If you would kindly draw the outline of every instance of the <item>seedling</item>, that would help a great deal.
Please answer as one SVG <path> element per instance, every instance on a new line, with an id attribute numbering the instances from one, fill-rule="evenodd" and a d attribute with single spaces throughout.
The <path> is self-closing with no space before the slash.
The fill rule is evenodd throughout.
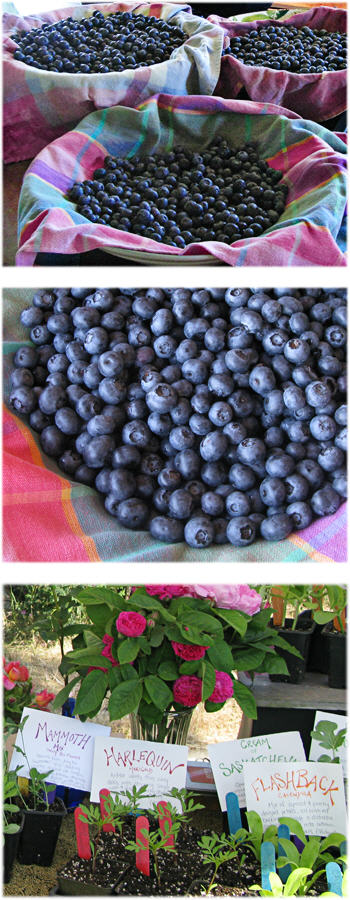
<path id="1" fill-rule="evenodd" d="M 194 813 L 195 812 L 204 808 L 203 804 L 194 802 L 198 796 L 195 792 L 189 791 L 184 788 L 181 789 L 173 787 L 167 795 L 180 803 L 181 809 L 181 815 L 177 810 L 177 819 L 181 824 L 185 831 Z"/>
<path id="2" fill-rule="evenodd" d="M 259 891 L 259 896 L 265 896 L 276 897 L 287 896 L 292 897 L 305 895 L 309 886 L 307 879 L 310 874 L 312 874 L 312 870 L 305 868 L 298 868 L 290 874 L 285 884 L 275 872 L 270 873 L 269 878 L 271 889 L 265 889 L 259 885 L 254 885 L 249 888 L 250 891 Z"/>
<path id="3" fill-rule="evenodd" d="M 20 767 L 18 767 L 13 771 L 8 771 L 8 752 L 4 750 L 3 783 L 3 830 L 4 834 L 14 834 L 18 832 L 21 825 L 14 822 L 9 822 L 9 817 L 21 811 L 20 808 L 12 799 L 20 795 L 17 780 L 17 772 Z"/>
<path id="4" fill-rule="evenodd" d="M 257 812 L 249 810 L 246 814 L 249 830 L 242 828 L 235 832 L 234 837 L 250 848 L 258 862 L 260 862 L 261 854 L 261 846 L 264 841 L 271 841 L 277 851 L 278 838 L 277 835 L 277 826 L 270 826 L 264 831 L 261 818 Z"/>
<path id="5" fill-rule="evenodd" d="M 137 854 L 140 850 L 147 851 L 147 847 L 152 855 L 155 873 L 159 887 L 161 886 L 161 875 L 159 861 L 159 852 L 163 849 L 171 853 L 175 853 L 175 848 L 169 844 L 169 837 L 175 834 L 174 826 L 171 828 L 166 828 L 164 835 L 159 827 L 156 831 L 149 832 L 146 828 L 138 828 L 137 840 L 128 842 L 126 849 Z"/>
<path id="6" fill-rule="evenodd" d="M 337 752 L 341 746 L 344 746 L 347 731 L 346 728 L 337 730 L 337 726 L 336 723 L 326 720 L 322 720 L 317 723 L 317 725 L 311 733 L 311 737 L 318 741 L 320 746 L 332 752 L 332 756 L 323 753 L 318 759 L 319 762 L 332 763 L 340 763 L 340 758 Z"/>
<path id="7" fill-rule="evenodd" d="M 52 770 L 45 773 L 40 773 L 36 767 L 31 767 L 24 744 L 23 729 L 28 717 L 27 715 L 22 720 L 18 727 L 18 731 L 21 732 L 22 746 L 14 745 L 17 752 L 24 756 L 29 771 L 30 787 L 30 793 L 33 798 L 34 809 L 36 810 L 43 802 L 47 811 L 49 811 L 49 802 L 48 797 L 49 793 L 55 790 L 55 785 L 48 784 L 46 780 L 51 774 Z M 21 792 L 21 799 L 26 809 L 30 809 L 25 799 L 26 792 Z M 24 767 L 19 766 L 16 771 Z"/>
<path id="8" fill-rule="evenodd" d="M 124 805 L 124 811 L 127 806 L 127 811 L 134 815 L 144 811 L 142 805 L 142 801 L 152 795 L 147 794 L 148 786 L 146 785 L 142 786 L 139 788 L 134 784 L 131 791 L 127 790 L 120 792 L 122 796 L 126 796 L 128 803 Z"/>
<path id="9" fill-rule="evenodd" d="M 279 838 L 279 844 L 282 848 L 282 852 L 277 861 L 278 868 L 287 865 L 291 865 L 292 873 L 296 870 L 305 867 L 310 868 L 312 876 L 307 886 L 309 890 L 324 871 L 327 863 L 334 861 L 334 854 L 327 852 L 329 848 L 337 848 L 339 852 L 338 860 L 341 859 L 340 852 L 341 854 L 340 846 L 344 840 L 344 835 L 337 833 L 333 833 L 324 838 L 313 836 L 307 837 L 301 825 L 298 821 L 288 817 L 284 817 L 279 820 L 281 824 L 287 825 L 291 833 L 296 835 L 303 844 L 303 848 L 300 853 L 293 841 L 282 837 Z"/>
<path id="10" fill-rule="evenodd" d="M 92 804 L 88 806 L 80 805 L 78 819 L 89 827 L 89 841 L 91 853 L 92 864 L 91 868 L 93 873 L 95 872 L 97 857 L 101 849 L 101 836 L 105 825 L 109 824 L 118 829 L 121 834 L 122 822 L 115 814 L 111 798 L 105 798 L 103 813 L 99 807 Z"/>
<path id="11" fill-rule="evenodd" d="M 208 886 L 202 888 L 208 895 L 216 884 L 217 873 L 221 865 L 233 859 L 238 857 L 240 845 L 241 841 L 234 835 L 227 836 L 224 832 L 220 836 L 212 832 L 211 835 L 202 835 L 198 842 L 198 846 L 201 853 L 204 865 L 213 865 L 214 871 L 211 880 Z"/>

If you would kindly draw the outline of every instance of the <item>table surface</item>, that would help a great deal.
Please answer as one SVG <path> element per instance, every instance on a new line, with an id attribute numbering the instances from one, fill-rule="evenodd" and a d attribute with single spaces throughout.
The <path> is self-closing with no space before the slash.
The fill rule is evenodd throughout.
<path id="1" fill-rule="evenodd" d="M 255 677 L 252 689 L 258 707 L 295 708 L 328 710 L 333 711 L 346 710 L 346 693 L 345 689 L 329 688 L 326 675 L 308 672 L 302 684 L 293 684 L 282 682 L 271 682 L 268 675 L 260 674 Z M 245 678 L 244 683 L 251 684 Z"/>

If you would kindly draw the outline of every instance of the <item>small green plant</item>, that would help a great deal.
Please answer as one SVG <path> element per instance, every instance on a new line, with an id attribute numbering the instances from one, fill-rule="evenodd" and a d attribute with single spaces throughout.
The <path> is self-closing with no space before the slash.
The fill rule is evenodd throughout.
<path id="1" fill-rule="evenodd" d="M 300 853 L 293 841 L 285 838 L 279 838 L 279 843 L 282 848 L 282 853 L 277 860 L 277 868 L 289 864 L 293 870 L 299 870 L 304 867 L 309 867 L 311 871 L 312 876 L 307 885 L 307 892 L 325 871 L 325 867 L 328 862 L 338 861 L 342 859 L 340 847 L 345 840 L 345 835 L 338 833 L 332 833 L 323 839 L 317 836 L 312 836 L 306 837 L 304 830 L 298 821 L 289 817 L 283 817 L 279 819 L 280 823 L 288 826 L 291 833 L 297 836 L 304 844 L 302 851 Z M 333 853 L 328 852 L 329 848 L 336 848 L 339 852 L 338 858 L 335 858 Z"/>
<path id="2" fill-rule="evenodd" d="M 272 871 L 269 876 L 271 890 L 265 890 L 259 885 L 253 885 L 248 889 L 252 891 L 259 891 L 260 896 L 280 897 L 285 896 L 293 897 L 298 896 L 305 896 L 308 887 L 307 882 L 308 875 L 312 874 L 312 870 L 305 867 L 294 869 L 284 885 L 279 876 Z"/>
<path id="3" fill-rule="evenodd" d="M 22 746 L 15 745 L 15 748 L 19 754 L 23 755 L 27 764 L 29 773 L 30 787 L 30 794 L 33 799 L 33 806 L 35 810 L 44 803 L 45 810 L 49 812 L 49 805 L 48 794 L 55 789 L 55 785 L 49 784 L 45 781 L 51 774 L 52 770 L 45 773 L 40 773 L 36 767 L 31 767 L 24 744 L 23 732 L 24 726 L 29 717 L 25 716 L 19 724 L 18 730 L 21 734 Z M 26 801 L 24 792 L 20 792 L 22 801 L 27 810 L 29 807 Z M 17 772 L 24 767 L 20 766 L 15 770 Z"/>
<path id="4" fill-rule="evenodd" d="M 121 796 L 125 796 L 127 798 L 127 802 L 124 806 L 124 810 L 126 806 L 128 812 L 134 815 L 144 812 L 142 805 L 142 801 L 152 795 L 147 794 L 148 786 L 146 785 L 142 786 L 139 788 L 134 784 L 131 791 L 127 790 L 119 792 Z"/>
<path id="5" fill-rule="evenodd" d="M 176 825 L 170 826 L 167 821 L 165 824 L 165 834 L 163 834 L 160 828 L 149 832 L 145 829 L 141 829 L 141 836 L 135 841 L 128 842 L 125 849 L 131 852 L 135 852 L 149 848 L 149 851 L 153 858 L 154 869 L 159 887 L 161 887 L 161 876 L 159 860 L 159 852 L 163 849 L 171 853 L 176 853 L 175 844 L 174 840 L 174 846 L 168 845 L 168 840 L 171 835 L 176 839 L 177 831 Z"/>
<path id="6" fill-rule="evenodd" d="M 246 817 L 250 831 L 244 828 L 238 829 L 234 836 L 239 842 L 250 848 L 258 862 L 260 862 L 261 845 L 263 841 L 268 841 L 272 842 L 276 850 L 278 845 L 277 826 L 270 826 L 264 831 L 261 818 L 257 812 L 253 811 L 247 811 Z"/>
<path id="7" fill-rule="evenodd" d="M 174 814 L 177 820 L 178 820 L 185 831 L 194 813 L 204 808 L 203 804 L 194 802 L 198 796 L 195 792 L 189 791 L 185 788 L 180 789 L 173 787 L 167 795 L 180 803 L 181 809 L 181 813 L 176 809 Z"/>
<path id="8" fill-rule="evenodd" d="M 320 596 L 321 604 L 321 610 L 319 607 L 314 613 L 314 619 L 316 623 L 324 625 L 335 619 L 338 626 L 338 630 L 344 634 L 346 630 L 345 617 L 345 613 L 347 602 L 347 589 L 339 585 L 325 585 Z M 324 608 L 326 603 L 329 609 Z"/>
<path id="9" fill-rule="evenodd" d="M 100 807 L 92 804 L 88 807 L 83 805 L 80 806 L 81 813 L 80 820 L 88 824 L 89 828 L 89 836 L 91 852 L 91 864 L 92 872 L 95 872 L 97 856 L 101 849 L 101 837 L 103 829 L 103 825 L 107 824 L 111 824 L 122 833 L 122 819 L 117 815 L 112 798 L 108 797 L 105 801 L 104 806 L 105 812 L 102 817 Z"/>
<path id="10" fill-rule="evenodd" d="M 337 730 L 337 724 L 327 720 L 321 720 L 311 733 L 311 737 L 318 741 L 320 746 L 332 752 L 332 756 L 323 753 L 316 761 L 328 763 L 340 763 L 340 758 L 336 751 L 345 744 L 347 730 L 345 728 Z"/>
<path id="11" fill-rule="evenodd" d="M 15 798 L 20 796 L 17 780 L 17 774 L 19 767 L 12 771 L 9 771 L 8 766 L 8 752 L 4 749 L 3 768 L 3 830 L 4 834 L 13 834 L 19 831 L 20 825 L 14 822 L 9 821 L 11 817 L 20 811 L 20 807 L 14 801 Z"/>
<path id="12" fill-rule="evenodd" d="M 227 835 L 223 833 L 220 836 L 212 831 L 211 835 L 204 835 L 197 841 L 204 865 L 210 865 L 214 867 L 213 875 L 208 886 L 203 889 L 208 895 L 216 884 L 217 873 L 220 867 L 225 863 L 238 857 L 241 840 L 235 835 Z"/>
<path id="13" fill-rule="evenodd" d="M 282 600 L 282 621 L 280 627 L 284 628 L 288 614 L 292 619 L 292 630 L 297 629 L 298 618 L 300 611 L 309 609 L 313 611 L 317 609 L 322 597 L 323 588 L 318 588 L 317 586 L 303 585 L 280 585 L 278 588 L 278 598 Z M 270 601 L 272 608 L 277 599 L 272 592 Z"/>

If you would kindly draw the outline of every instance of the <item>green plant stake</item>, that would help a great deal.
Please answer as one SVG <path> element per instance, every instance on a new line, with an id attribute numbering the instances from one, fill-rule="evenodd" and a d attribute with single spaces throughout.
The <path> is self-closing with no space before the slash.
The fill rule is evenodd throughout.
<path id="1" fill-rule="evenodd" d="M 284 866 L 280 866 L 278 874 L 284 884 L 291 873 L 291 866 L 287 864 Z M 290 831 L 287 825 L 280 824 L 278 828 L 278 838 L 290 839 Z M 278 854 L 283 854 L 283 849 L 281 844 L 279 840 L 278 845 Z"/>
<path id="2" fill-rule="evenodd" d="M 261 845 L 261 876 L 262 888 L 265 890 L 271 890 L 270 877 L 271 873 L 276 873 L 276 869 L 275 848 L 272 842 L 264 841 Z"/>
<path id="3" fill-rule="evenodd" d="M 335 894 L 342 896 L 342 882 L 343 874 L 338 864 L 334 862 L 330 862 L 326 864 L 326 870 L 327 882 L 329 890 Z"/>

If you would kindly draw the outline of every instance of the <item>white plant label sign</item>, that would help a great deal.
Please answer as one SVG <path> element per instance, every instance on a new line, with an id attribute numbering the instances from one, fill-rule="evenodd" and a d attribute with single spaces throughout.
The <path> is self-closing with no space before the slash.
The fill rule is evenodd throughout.
<path id="1" fill-rule="evenodd" d="M 24 746 L 31 768 L 36 767 L 40 773 L 51 772 L 48 781 L 53 784 L 62 785 L 82 790 L 90 791 L 92 774 L 94 743 L 95 737 L 102 734 L 107 737 L 110 733 L 110 727 L 88 722 L 82 722 L 75 718 L 71 718 L 24 707 L 22 718 L 29 716 L 23 728 L 23 742 L 21 732 L 18 732 L 15 743 L 20 747 Z M 12 771 L 18 765 L 24 767 L 18 772 L 21 777 L 29 777 L 29 770 L 24 756 L 14 749 L 10 765 Z"/>
<path id="2" fill-rule="evenodd" d="M 306 760 L 305 752 L 299 731 L 292 731 L 283 733 L 264 735 L 208 745 L 208 751 L 220 804 L 222 811 L 226 811 L 226 793 L 231 792 L 236 793 L 241 807 L 245 806 L 244 771 L 246 763 L 274 763 L 302 761 Z"/>
<path id="3" fill-rule="evenodd" d="M 337 727 L 337 731 L 348 727 L 348 716 L 338 715 L 330 712 L 316 711 L 314 723 L 314 729 L 320 721 L 327 721 L 335 723 Z M 314 738 L 312 738 L 311 743 L 309 758 L 311 760 L 317 761 L 321 755 L 328 755 L 332 756 L 332 751 L 328 750 L 320 745 L 320 743 Z M 345 778 L 347 774 L 347 737 L 346 735 L 345 742 L 337 751 L 337 755 L 339 756 L 343 769 L 343 774 Z"/>
<path id="4" fill-rule="evenodd" d="M 306 763 L 255 764 L 250 763 L 245 766 L 244 778 L 247 809 L 256 811 L 261 817 L 264 829 L 273 824 L 278 824 L 279 817 L 288 816 L 299 820 L 307 835 L 327 836 L 334 831 L 346 834 L 347 826 L 344 787 L 341 766 L 329 763 L 306 762 Z"/>
<path id="5" fill-rule="evenodd" d="M 99 801 L 99 792 L 102 788 L 106 788 L 113 794 L 119 794 L 126 790 L 132 790 L 133 786 L 140 787 L 147 785 L 150 797 L 146 797 L 141 804 L 143 808 L 148 808 L 162 800 L 168 800 L 167 793 L 174 787 L 181 789 L 185 787 L 188 751 L 187 747 L 163 743 L 101 737 L 97 737 L 95 741 L 91 795 L 91 802 Z M 177 805 L 175 801 L 171 800 L 173 806 Z"/>

